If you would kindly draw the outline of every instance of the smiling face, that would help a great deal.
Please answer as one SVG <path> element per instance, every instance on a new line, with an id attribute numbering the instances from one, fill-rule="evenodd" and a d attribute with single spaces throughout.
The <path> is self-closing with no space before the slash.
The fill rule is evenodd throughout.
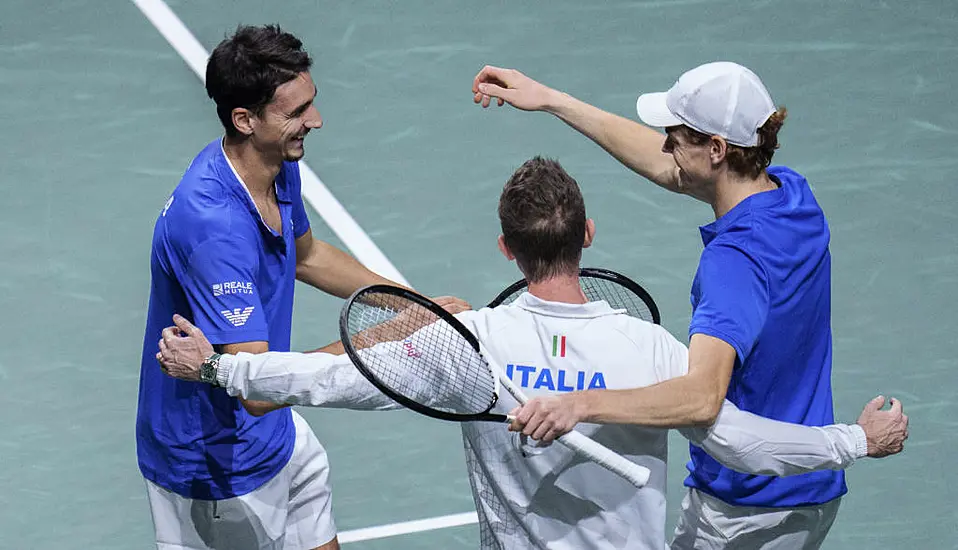
<path id="1" fill-rule="evenodd" d="M 683 126 L 666 127 L 667 136 L 662 148 L 663 153 L 671 154 L 679 170 L 679 187 L 682 192 L 710 203 L 714 195 L 714 187 L 718 168 L 725 156 L 726 145 L 723 138 L 716 136 L 708 136 L 689 130 Z"/>
<path id="2" fill-rule="evenodd" d="M 309 73 L 301 72 L 293 79 L 277 87 L 270 102 L 263 107 L 260 114 L 250 113 L 249 122 L 252 131 L 249 135 L 253 146 L 268 158 L 280 158 L 285 161 L 298 161 L 304 156 L 304 139 L 310 130 L 322 127 L 323 119 L 313 103 L 317 93 L 317 89 Z"/>

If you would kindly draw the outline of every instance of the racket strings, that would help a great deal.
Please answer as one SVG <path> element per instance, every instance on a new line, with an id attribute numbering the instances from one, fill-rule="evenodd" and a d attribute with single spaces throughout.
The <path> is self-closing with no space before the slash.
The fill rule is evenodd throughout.
<path id="1" fill-rule="evenodd" d="M 478 414 L 486 412 L 494 405 L 497 397 L 497 384 L 486 362 L 463 335 L 433 311 L 417 303 L 394 296 L 387 301 L 373 293 L 354 302 L 348 313 L 347 323 L 350 342 L 357 351 L 367 371 L 391 391 L 432 409 L 452 414 Z"/>
<path id="2" fill-rule="evenodd" d="M 650 322 L 654 322 L 654 316 L 649 306 L 643 299 L 630 289 L 621 284 L 605 278 L 586 275 L 580 275 L 580 285 L 588 301 L 605 301 L 614 309 L 625 309 L 629 315 Z M 523 286 L 515 291 L 502 301 L 500 305 L 507 305 L 513 302 L 523 293 L 527 291 L 527 287 Z"/>
<path id="3" fill-rule="evenodd" d="M 605 300 L 613 309 L 625 309 L 629 315 L 651 322 L 655 319 L 651 310 L 644 300 L 627 288 L 617 283 L 604 279 L 589 277 L 580 277 L 580 283 L 587 298 L 591 301 Z"/>

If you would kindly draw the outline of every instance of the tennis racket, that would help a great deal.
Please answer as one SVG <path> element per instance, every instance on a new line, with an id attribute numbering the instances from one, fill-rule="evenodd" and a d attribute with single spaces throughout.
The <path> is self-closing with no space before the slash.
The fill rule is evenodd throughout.
<path id="1" fill-rule="evenodd" d="M 660 324 L 660 318 L 659 309 L 649 293 L 637 283 L 625 276 L 613 271 L 597 268 L 580 268 L 580 284 L 582 289 L 589 301 L 597 301 L 604 300 L 614 309 L 625 309 L 629 315 L 656 324 Z M 512 302 L 527 290 L 527 281 L 523 279 L 514 283 L 508 287 L 489 303 L 488 307 L 492 308 L 502 305 L 507 305 Z"/>
<path id="2" fill-rule="evenodd" d="M 406 289 L 385 285 L 373 285 L 356 291 L 346 302 L 340 315 L 340 333 L 346 353 L 363 376 L 385 395 L 411 410 L 436 419 L 461 422 L 470 421 L 512 422 L 510 416 L 490 412 L 498 400 L 500 387 L 504 386 L 522 403 L 524 396 L 507 377 L 501 367 L 490 362 L 491 358 L 476 337 L 460 321 L 427 298 Z M 556 440 L 565 446 L 628 480 L 637 487 L 643 487 L 649 479 L 649 470 L 628 460 L 578 432 L 571 432 Z"/>

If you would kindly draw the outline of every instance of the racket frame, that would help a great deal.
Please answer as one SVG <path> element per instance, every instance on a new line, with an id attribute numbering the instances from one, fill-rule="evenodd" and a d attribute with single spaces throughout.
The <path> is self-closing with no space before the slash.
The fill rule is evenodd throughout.
<path id="1" fill-rule="evenodd" d="M 659 310 L 651 295 L 641 285 L 624 275 L 610 270 L 599 268 L 585 267 L 580 269 L 580 278 L 604 279 L 624 287 L 639 297 L 649 309 L 654 324 L 660 324 L 661 320 Z M 487 307 L 494 308 L 500 306 L 509 296 L 529 286 L 526 279 L 520 279 L 506 288 L 489 303 Z"/>
<path id="2" fill-rule="evenodd" d="M 498 403 L 501 378 L 491 367 L 486 356 L 481 356 L 495 382 L 494 398 L 484 413 L 461 414 L 437 410 L 417 402 L 397 392 L 382 382 L 374 372 L 366 366 L 350 338 L 349 323 L 349 313 L 358 300 L 369 294 L 385 294 L 408 300 L 414 304 L 423 307 L 447 323 L 463 337 L 481 355 L 479 342 L 475 335 L 451 314 L 429 299 L 407 289 L 386 284 L 375 284 L 357 290 L 348 299 L 341 311 L 339 320 L 340 336 L 347 355 L 353 364 L 366 379 L 381 392 L 401 405 L 418 413 L 441 420 L 461 422 L 471 421 L 509 422 L 513 419 L 507 415 L 487 412 Z"/>

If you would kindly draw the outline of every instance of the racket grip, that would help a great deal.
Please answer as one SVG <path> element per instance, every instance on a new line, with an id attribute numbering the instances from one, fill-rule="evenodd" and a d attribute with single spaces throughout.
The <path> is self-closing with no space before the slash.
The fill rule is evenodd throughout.
<path id="1" fill-rule="evenodd" d="M 602 466 L 612 472 L 617 474 L 630 482 L 637 488 L 642 488 L 647 484 L 650 474 L 650 469 L 634 463 L 584 435 L 573 430 L 557 439 L 559 443 Z"/>

